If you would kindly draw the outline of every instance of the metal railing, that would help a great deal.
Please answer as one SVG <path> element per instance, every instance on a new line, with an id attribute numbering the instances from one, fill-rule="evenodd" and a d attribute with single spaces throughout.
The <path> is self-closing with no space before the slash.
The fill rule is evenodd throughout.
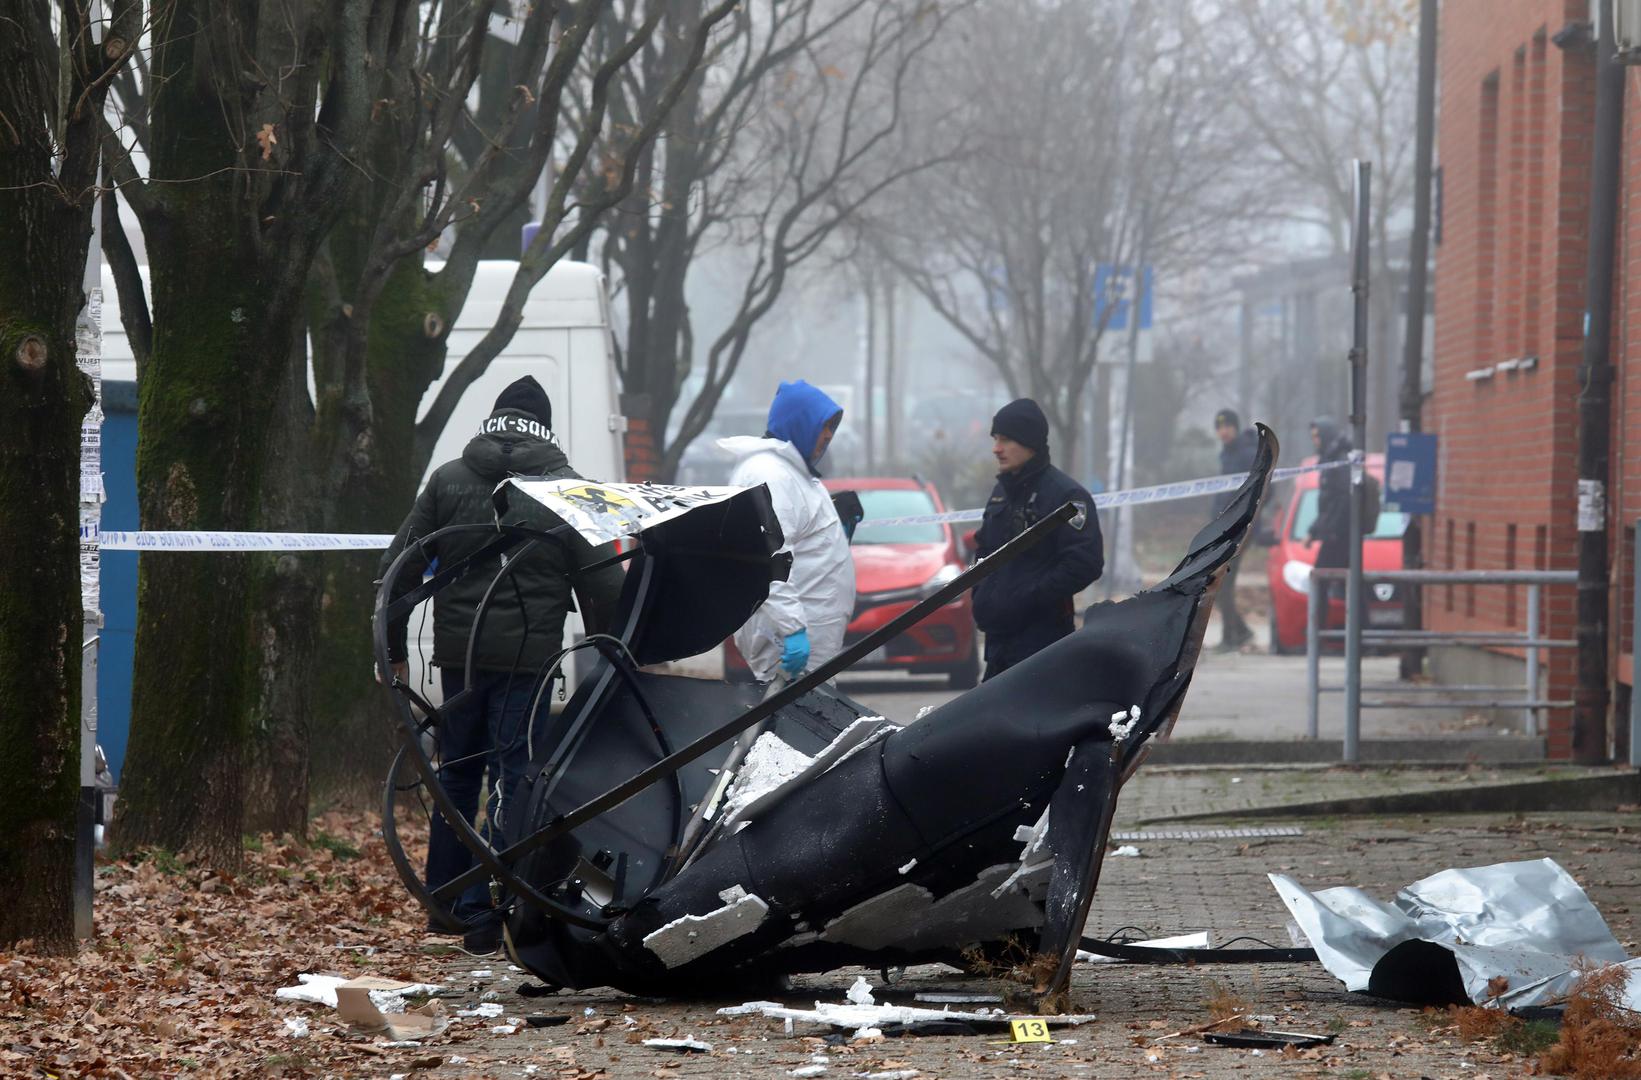
<path id="1" fill-rule="evenodd" d="M 1421 698 L 1409 701 L 1383 697 L 1360 701 L 1354 709 L 1347 694 L 1342 760 L 1354 763 L 1359 757 L 1360 709 L 1447 709 L 1460 708 L 1521 709 L 1527 735 L 1539 733 L 1539 714 L 1546 709 L 1572 707 L 1572 700 L 1550 700 L 1540 696 L 1541 649 L 1576 647 L 1576 640 L 1543 638 L 1542 590 L 1547 585 L 1576 585 L 1577 571 L 1466 571 L 1397 570 L 1362 572 L 1363 592 L 1374 583 L 1417 585 L 1527 585 L 1526 625 L 1523 632 L 1459 632 L 1373 628 L 1360 631 L 1363 645 L 1421 645 L 1450 644 L 1523 648 L 1526 674 L 1522 686 L 1475 684 L 1439 685 L 1385 684 L 1361 687 L 1364 691 Z M 1307 597 L 1307 737 L 1319 737 L 1320 694 L 1345 691 L 1345 685 L 1322 685 L 1320 678 L 1321 643 L 1325 640 L 1343 640 L 1347 632 L 1324 627 L 1330 583 L 1344 584 L 1347 608 L 1361 598 L 1350 594 L 1346 568 L 1313 569 Z M 1632 694 L 1632 730 L 1641 724 Z M 1521 697 L 1475 697 L 1481 694 L 1507 694 L 1520 690 Z M 1641 612 L 1641 581 L 1637 584 L 1638 608 Z M 1360 669 L 1353 674 L 1360 683 Z"/>

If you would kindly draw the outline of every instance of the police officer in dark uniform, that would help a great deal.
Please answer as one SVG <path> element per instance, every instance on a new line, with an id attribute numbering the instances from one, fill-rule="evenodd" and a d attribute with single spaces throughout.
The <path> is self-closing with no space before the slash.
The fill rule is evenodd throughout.
<path id="1" fill-rule="evenodd" d="M 976 624 L 984 633 L 987 680 L 1074 631 L 1074 595 L 1098 579 L 1103 571 L 1103 541 L 1092 498 L 1083 487 L 1050 463 L 1047 419 L 1032 399 L 1018 399 L 1004 406 L 995 416 L 991 431 L 1000 472 L 976 538 L 976 555 L 986 557 L 1069 500 L 1079 508 L 1076 517 L 979 584 L 973 593 Z"/>

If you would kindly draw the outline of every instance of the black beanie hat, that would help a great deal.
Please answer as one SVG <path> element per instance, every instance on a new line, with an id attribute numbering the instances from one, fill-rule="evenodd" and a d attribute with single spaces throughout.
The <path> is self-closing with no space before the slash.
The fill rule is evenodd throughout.
<path id="1" fill-rule="evenodd" d="M 511 409 L 524 412 L 532 416 L 551 431 L 551 405 L 547 393 L 532 376 L 526 375 L 507 386 L 496 399 L 493 410 Z"/>
<path id="2" fill-rule="evenodd" d="M 1039 454 L 1048 453 L 1048 423 L 1042 410 L 1033 399 L 1021 398 L 1010 402 L 997 412 L 992 423 L 991 434 L 1005 436 Z"/>
<path id="3" fill-rule="evenodd" d="M 1223 408 L 1216 413 L 1214 420 L 1214 427 L 1230 426 L 1240 431 L 1241 427 L 1240 418 L 1235 410 L 1228 408 Z"/>

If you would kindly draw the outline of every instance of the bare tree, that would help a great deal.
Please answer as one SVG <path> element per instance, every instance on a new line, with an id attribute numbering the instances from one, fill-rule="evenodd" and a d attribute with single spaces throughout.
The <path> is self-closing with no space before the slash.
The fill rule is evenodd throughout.
<path id="1" fill-rule="evenodd" d="M 1413 146 L 1410 135 L 1416 77 L 1415 30 L 1417 0 L 1238 0 L 1226 25 L 1243 54 L 1250 77 L 1230 85 L 1240 121 L 1258 137 L 1244 143 L 1243 156 L 1256 163 L 1268 190 L 1246 209 L 1279 224 L 1309 227 L 1321 236 L 1327 251 L 1348 252 L 1353 206 L 1351 159 L 1360 158 L 1374 162 L 1374 216 L 1381 231 L 1390 227 L 1411 203 Z"/>
<path id="2" fill-rule="evenodd" d="M 28 937 L 54 951 L 72 948 L 72 892 L 80 733 L 80 655 L 82 623 L 78 550 L 80 425 L 93 400 L 91 385 L 76 367 L 75 320 L 85 302 L 81 283 L 92 232 L 99 164 L 99 116 L 111 81 L 127 59 L 139 33 L 143 8 L 136 2 L 106 4 L 108 22 L 95 31 L 89 0 L 32 0 L 10 5 L 0 17 L 0 250 L 0 464 L 0 538 L 9 556 L 0 562 L 0 736 L 8 751 L 0 776 L 0 878 L 9 883 L 6 903 L 0 906 L 0 947 Z"/>
<path id="3" fill-rule="evenodd" d="M 1372 342 L 1394 342 L 1401 281 L 1391 262 L 1408 227 L 1413 188 L 1413 132 L 1417 89 L 1416 0 L 1240 0 L 1228 9 L 1226 50 L 1239 54 L 1249 77 L 1229 87 L 1241 126 L 1253 133 L 1240 150 L 1241 161 L 1261 178 L 1262 195 L 1245 208 L 1251 219 L 1267 224 L 1264 263 L 1276 256 L 1331 254 L 1342 258 L 1349 250 L 1353 209 L 1352 158 L 1373 162 L 1371 301 Z M 1299 350 L 1247 374 L 1247 384 L 1266 389 L 1265 414 L 1273 420 L 1287 417 L 1290 431 L 1316 413 L 1345 407 L 1345 367 L 1325 361 L 1344 356 L 1344 335 L 1312 344 L 1323 352 Z M 1396 364 L 1375 362 L 1371 369 L 1369 420 L 1372 434 L 1385 432 L 1396 414 Z M 1334 286 L 1344 288 L 1347 268 L 1341 260 Z M 1315 293 L 1296 301 L 1314 312 Z"/>
<path id="4" fill-rule="evenodd" d="M 1149 5 L 1089 4 L 1041 5 L 1022 1 L 982 5 L 963 19 L 940 52 L 937 86 L 960 107 L 942 121 L 913 124 L 922 139 L 949 140 L 951 128 L 968 133 L 973 151 L 932 171 L 872 224 L 871 235 L 907 281 L 996 369 L 1012 394 L 1035 397 L 1048 415 L 1060 452 L 1071 455 L 1079 438 L 1085 395 L 1120 296 L 1108 288 L 1136 264 L 1161 263 L 1199 243 L 1206 229 L 1223 221 L 1223 86 L 1230 72 L 1204 64 L 1206 32 L 1189 4 L 1162 12 Z"/>
<path id="5" fill-rule="evenodd" d="M 581 60 L 606 1 L 534 3 L 517 15 L 496 0 L 382 0 L 341 6 L 310 0 L 255 11 L 203 0 L 177 0 L 163 10 L 140 99 L 126 103 L 129 135 L 146 139 L 146 177 L 113 130 L 107 137 L 122 196 L 142 225 L 152 268 L 151 344 L 140 368 L 139 489 L 145 528 L 292 529 L 383 523 L 385 489 L 401 514 L 436 436 L 462 393 L 514 333 L 529 289 L 625 195 L 635 169 L 628 162 L 654 135 L 733 0 L 718 0 L 694 21 L 677 77 L 658 92 L 654 114 L 622 131 L 605 122 L 610 81 L 672 17 L 664 0 L 647 0 L 627 35 L 588 69 Z M 131 745 L 117 838 L 126 847 L 149 843 L 188 848 L 229 863 L 237 859 L 248 784 L 264 776 L 268 795 L 286 794 L 271 825 L 301 829 L 306 809 L 307 737 L 320 585 L 311 559 L 175 556 L 143 559 Z M 444 344 L 488 242 L 526 201 L 550 160 L 554 169 L 541 236 L 523 256 L 497 325 L 454 370 L 421 428 L 416 405 L 443 364 Z M 493 24 L 511 16 L 515 30 L 500 107 L 473 108 Z M 568 86 L 583 78 L 588 109 L 572 132 L 559 127 Z M 601 201 L 575 195 L 583 168 L 608 170 L 611 188 Z M 437 273 L 423 264 L 427 247 L 451 235 L 450 253 Z M 140 294 L 122 287 L 122 308 L 140 323 L 149 313 Z M 310 342 L 318 398 L 305 388 Z M 269 748 L 248 775 L 246 752 Z M 353 684 L 369 679 L 361 648 Z"/>
<path id="6" fill-rule="evenodd" d="M 687 445 L 705 429 L 722 395 L 740 368 L 755 326 L 770 312 L 795 268 L 824 249 L 839 227 L 879 195 L 932 163 L 893 155 L 908 80 L 951 14 L 969 3 L 916 0 L 805 0 L 764 2 L 742 5 L 707 68 L 668 117 L 664 136 L 642 156 L 635 192 L 606 221 L 593 249 L 623 293 L 627 339 L 619 361 L 629 419 L 628 473 L 638 477 L 671 478 Z M 685 298 L 690 270 L 700 256 L 717 248 L 734 248 L 743 268 L 727 321 L 701 332 Z M 642 116 L 678 66 L 675 45 L 660 39 L 658 48 L 627 69 L 615 89 L 613 111 L 623 117 Z M 602 190 L 602 177 L 587 176 L 591 194 Z M 694 374 L 695 396 L 685 401 L 685 386 Z M 685 0 L 679 7 L 699 10 L 702 0 Z"/>

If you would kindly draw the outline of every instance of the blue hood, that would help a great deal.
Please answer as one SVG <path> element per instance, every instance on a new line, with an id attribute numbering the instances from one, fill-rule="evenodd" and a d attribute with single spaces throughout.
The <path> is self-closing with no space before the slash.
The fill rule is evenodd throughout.
<path id="1" fill-rule="evenodd" d="M 792 443 L 802 458 L 813 467 L 810 458 L 821 432 L 834 417 L 840 417 L 843 409 L 825 393 L 802 379 L 781 383 L 773 400 L 768 417 L 767 431 L 770 436 Z"/>

